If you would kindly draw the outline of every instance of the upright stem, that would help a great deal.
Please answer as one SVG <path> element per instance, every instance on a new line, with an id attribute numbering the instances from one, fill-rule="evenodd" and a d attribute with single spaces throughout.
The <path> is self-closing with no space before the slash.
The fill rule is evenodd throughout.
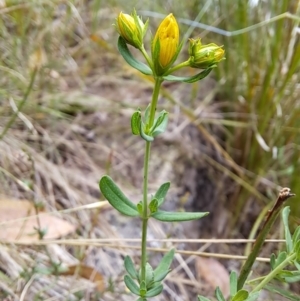
<path id="1" fill-rule="evenodd" d="M 147 234 L 148 212 L 148 172 L 150 156 L 150 152 L 151 142 L 146 142 L 145 149 L 144 163 L 143 186 L 143 208 L 142 227 L 141 256 L 142 257 L 141 264 L 141 281 L 146 281 L 146 272 L 147 254 L 146 250 L 147 246 Z M 157 103 L 161 84 L 163 80 L 160 78 L 155 78 L 155 84 L 152 97 L 150 109 L 150 114 L 148 124 L 150 129 L 154 122 Z"/>
<path id="2" fill-rule="evenodd" d="M 259 284 L 258 286 L 253 289 L 252 293 L 260 291 L 262 289 L 272 280 L 291 262 L 296 258 L 296 253 L 294 253 L 289 256 L 280 264 L 265 277 Z"/>
<path id="3" fill-rule="evenodd" d="M 257 237 L 252 250 L 247 259 L 242 267 L 237 283 L 237 289 L 240 290 L 242 289 L 251 271 L 253 265 L 261 249 L 263 244 L 273 225 L 276 219 L 284 205 L 284 202 L 295 194 L 291 193 L 289 188 L 283 188 L 279 193 L 278 197 L 273 208 L 269 212 L 266 220 L 260 232 Z"/>
<path id="4" fill-rule="evenodd" d="M 14 122 L 17 117 L 19 113 L 22 109 L 33 87 L 34 82 L 37 72 L 37 68 L 35 68 L 32 73 L 31 75 L 30 82 L 24 95 L 22 100 L 19 105 L 17 109 L 11 117 L 0 135 L 0 140 L 2 140 Z"/>

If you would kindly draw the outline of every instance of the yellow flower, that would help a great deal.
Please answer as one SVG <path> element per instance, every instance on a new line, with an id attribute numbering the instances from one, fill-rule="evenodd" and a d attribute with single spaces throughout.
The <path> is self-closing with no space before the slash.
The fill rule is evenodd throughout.
<path id="1" fill-rule="evenodd" d="M 195 39 L 190 39 L 189 54 L 190 56 L 189 61 L 189 65 L 194 68 L 205 69 L 212 67 L 221 61 L 225 59 L 224 57 L 225 51 L 219 46 L 213 43 L 211 43 L 206 45 L 202 45 L 201 40 L 202 39 L 193 40 Z"/>
<path id="2" fill-rule="evenodd" d="M 161 23 L 157 30 L 157 31 L 152 42 L 152 54 L 154 65 L 156 65 L 156 70 L 158 73 L 162 73 L 173 63 L 176 58 L 178 54 L 179 36 L 179 28 L 176 20 L 173 14 L 169 14 Z"/>
<path id="3" fill-rule="evenodd" d="M 147 24 L 144 24 L 141 19 L 137 16 L 135 11 L 134 10 L 133 15 L 133 16 L 120 12 L 119 16 L 117 18 L 117 28 L 119 33 L 122 38 L 124 38 L 127 43 L 139 49 L 140 49 L 143 44 L 143 38 L 147 28 Z"/>

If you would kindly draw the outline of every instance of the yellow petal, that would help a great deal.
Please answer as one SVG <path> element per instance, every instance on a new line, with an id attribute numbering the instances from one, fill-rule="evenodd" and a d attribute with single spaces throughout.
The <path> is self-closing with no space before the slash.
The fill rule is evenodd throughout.
<path id="1" fill-rule="evenodd" d="M 179 42 L 179 28 L 176 20 L 173 14 L 169 14 L 161 23 L 157 31 L 153 41 L 154 48 L 158 40 L 160 44 L 159 62 L 161 66 L 164 67 L 170 63 L 177 51 L 178 46 Z"/>

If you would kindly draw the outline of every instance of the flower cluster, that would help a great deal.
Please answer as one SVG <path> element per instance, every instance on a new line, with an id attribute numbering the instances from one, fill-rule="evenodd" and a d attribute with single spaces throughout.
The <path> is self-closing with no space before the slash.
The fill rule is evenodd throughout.
<path id="1" fill-rule="evenodd" d="M 182 46 L 179 40 L 179 26 L 173 14 L 166 16 L 159 26 L 152 40 L 151 50 L 152 58 L 151 60 L 144 48 L 143 39 L 148 27 L 148 20 L 145 24 L 134 10 L 132 15 L 125 14 L 121 12 L 117 19 L 117 30 L 126 43 L 131 45 L 140 50 L 146 58 L 154 76 L 162 76 L 171 74 L 174 71 L 186 66 L 199 69 L 210 69 L 216 66 L 216 64 L 225 59 L 224 56 L 225 52 L 223 48 L 213 43 L 205 45 L 202 44 L 200 39 L 190 39 L 189 54 L 189 59 L 186 61 L 175 66 L 173 65 L 177 58 Z"/>

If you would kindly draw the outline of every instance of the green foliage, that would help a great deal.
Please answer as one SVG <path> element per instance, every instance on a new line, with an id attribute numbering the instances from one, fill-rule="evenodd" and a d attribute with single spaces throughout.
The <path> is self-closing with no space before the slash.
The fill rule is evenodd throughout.
<path id="1" fill-rule="evenodd" d="M 132 134 L 135 135 L 140 135 L 141 118 L 141 113 L 139 109 L 138 111 L 134 112 L 131 118 L 131 124 Z"/>
<path id="2" fill-rule="evenodd" d="M 175 251 L 176 250 L 172 249 L 167 253 L 166 253 L 155 270 L 154 271 L 154 282 L 158 282 L 163 280 L 169 272 L 170 271 L 170 267 L 174 257 Z"/>
<path id="3" fill-rule="evenodd" d="M 121 213 L 125 215 L 134 217 L 139 215 L 139 213 L 136 207 L 136 205 L 127 198 L 120 189 L 115 183 L 109 176 L 103 176 L 100 181 L 99 184 L 100 189 L 102 193 L 112 206 Z"/>
<path id="4" fill-rule="evenodd" d="M 151 217 L 164 222 L 176 222 L 189 221 L 199 219 L 208 215 L 210 213 L 206 212 L 168 212 L 160 210 L 156 212 L 152 214 L 151 213 Z"/>
<path id="5" fill-rule="evenodd" d="M 144 298 L 153 297 L 161 293 L 163 289 L 163 285 L 161 283 L 165 278 L 170 271 L 170 266 L 172 262 L 174 255 L 175 250 L 171 249 L 168 253 L 166 253 L 155 270 L 151 266 L 149 263 L 146 263 L 145 270 L 145 277 L 143 280 L 142 273 L 141 269 L 138 274 L 135 268 L 133 262 L 129 256 L 126 256 L 124 262 L 126 271 L 130 275 L 125 275 L 124 281 L 128 289 L 134 294 L 139 296 L 143 299 Z"/>
<path id="6" fill-rule="evenodd" d="M 156 118 L 152 127 L 150 130 L 150 134 L 151 133 L 153 137 L 155 137 L 164 132 L 166 129 L 168 122 L 168 113 L 164 110 L 160 112 L 157 118 Z"/>
<path id="7" fill-rule="evenodd" d="M 226 139 L 226 150 L 237 164 L 250 172 L 241 174 L 236 167 L 236 173 L 254 188 L 265 192 L 271 197 L 270 189 L 260 180 L 264 178 L 278 185 L 290 187 L 298 195 L 300 191 L 298 177 L 300 170 L 298 147 L 300 140 L 299 130 L 300 124 L 300 108 L 298 104 L 297 88 L 300 78 L 300 46 L 296 37 L 297 28 L 300 24 L 299 11 L 299 4 L 296 0 L 290 1 L 270 1 L 268 6 L 261 2 L 256 5 L 252 5 L 246 1 L 213 1 L 201 20 L 202 24 L 212 24 L 211 20 L 223 20 L 215 27 L 217 34 L 210 32 L 206 39 L 218 39 L 226 51 L 226 60 L 214 71 L 218 78 L 226 80 L 220 91 L 220 96 L 223 100 L 228 98 L 228 106 L 224 108 L 224 114 L 234 112 L 233 122 L 245 122 L 249 125 L 245 127 L 236 126 L 228 128 L 228 135 Z M 232 221 L 232 226 L 239 217 L 239 213 L 251 194 L 243 188 L 232 201 L 232 207 L 235 217 Z M 300 212 L 299 206 L 295 201 L 291 206 L 293 216 L 298 217 Z M 269 20 L 265 19 L 266 14 L 270 16 Z M 205 5 L 203 0 L 199 5 Z"/>
<path id="8" fill-rule="evenodd" d="M 210 67 L 199 73 L 195 75 L 190 77 L 186 77 L 170 75 L 164 76 L 163 78 L 168 81 L 177 82 L 194 83 L 198 81 L 203 79 L 209 75 L 212 70 L 212 67 Z"/>
<path id="9" fill-rule="evenodd" d="M 134 265 L 133 261 L 132 260 L 129 256 L 126 256 L 124 260 L 124 265 L 127 272 L 132 279 L 138 279 L 138 273 L 135 268 Z"/>
<path id="10" fill-rule="evenodd" d="M 152 75 L 152 71 L 151 70 L 148 66 L 134 58 L 129 50 L 125 40 L 120 36 L 118 40 L 118 49 L 120 53 L 123 57 L 126 62 L 132 67 L 137 70 L 146 75 Z"/>
<path id="11" fill-rule="evenodd" d="M 236 295 L 237 291 L 237 275 L 235 271 L 232 271 L 230 274 L 230 295 L 231 297 Z"/>
<path id="12" fill-rule="evenodd" d="M 163 203 L 165 199 L 167 193 L 170 187 L 170 182 L 165 182 L 167 183 L 162 184 L 157 191 L 154 196 L 158 201 L 158 206 L 161 206 Z"/>
<path id="13" fill-rule="evenodd" d="M 219 287 L 217 287 L 215 291 L 215 295 L 218 301 L 226 301 L 224 296 Z"/>

